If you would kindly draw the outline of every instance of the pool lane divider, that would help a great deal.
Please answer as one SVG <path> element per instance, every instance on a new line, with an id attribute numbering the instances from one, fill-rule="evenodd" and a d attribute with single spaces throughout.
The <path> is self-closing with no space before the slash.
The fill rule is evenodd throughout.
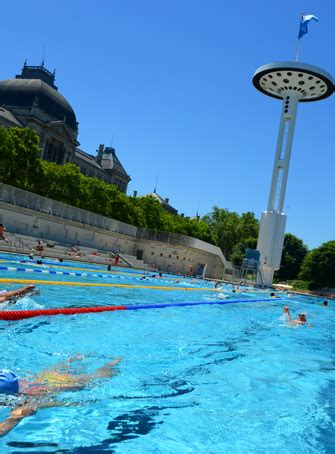
<path id="1" fill-rule="evenodd" d="M 222 290 L 217 289 L 213 288 L 203 287 L 172 287 L 164 286 L 144 285 L 122 284 L 100 283 L 71 282 L 39 280 L 25 279 L 11 279 L 1 278 L 0 283 L 10 283 L 29 284 L 69 286 L 76 286 L 99 287 L 114 287 L 118 288 L 139 289 L 167 290 L 168 291 L 207 291 L 222 292 Z"/>
<path id="2" fill-rule="evenodd" d="M 19 320 L 41 316 L 66 315 L 70 315 L 92 313 L 122 311 L 134 311 L 138 310 L 161 309 L 173 307 L 181 307 L 207 305 L 224 305 L 242 303 L 247 303 L 268 302 L 272 299 L 268 298 L 269 299 L 245 300 L 215 301 L 195 302 L 173 303 L 152 304 L 146 305 L 122 306 L 124 305 L 116 306 L 104 306 L 98 307 L 76 308 L 58 308 L 50 309 L 28 310 L 6 311 L 0 311 L 0 320 Z M 276 301 L 280 300 L 278 297 Z"/>
<path id="3" fill-rule="evenodd" d="M 63 275 L 81 277 L 94 277 L 116 279 L 143 280 L 151 281 L 156 278 L 145 275 L 145 280 L 134 276 L 143 276 L 143 274 L 131 273 L 123 273 L 116 271 L 114 276 L 114 272 L 109 274 L 99 274 L 98 272 L 90 273 L 73 272 L 63 271 L 49 270 L 37 268 L 11 267 L 13 266 L 0 266 L 0 271 L 8 271 L 27 272 L 47 274 L 56 275 Z M 177 280 L 177 277 L 173 278 L 168 278 L 159 278 L 160 281 L 170 283 L 171 280 Z M 118 274 L 128 274 L 127 278 Z M 70 268 L 77 271 L 82 268 Z M 29 266 L 34 266 L 33 264 Z"/>

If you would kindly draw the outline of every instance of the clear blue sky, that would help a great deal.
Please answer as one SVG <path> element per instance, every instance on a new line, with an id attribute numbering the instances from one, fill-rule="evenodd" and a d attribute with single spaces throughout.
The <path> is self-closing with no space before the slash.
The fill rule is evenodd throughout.
<path id="1" fill-rule="evenodd" d="M 0 79 L 8 79 L 19 73 L 26 57 L 29 64 L 39 64 L 45 44 L 45 66 L 52 71 L 56 67 L 56 84 L 75 110 L 79 124 L 79 139 L 82 149 L 94 155 L 99 143 L 110 145 L 112 140 L 121 161 L 132 178 L 128 193 L 138 190 L 141 195 L 152 191 L 159 171 L 157 193 L 170 198 L 171 204 L 186 215 L 207 214 L 214 204 L 236 212 L 253 211 L 258 218 L 266 207 L 274 156 L 280 111 L 280 102 L 265 96 L 254 89 L 251 80 L 257 67 L 273 61 L 294 60 L 300 13 L 315 14 L 321 20 L 310 24 L 308 34 L 302 39 L 301 60 L 321 67 L 335 75 L 334 42 L 335 0 L 283 0 L 279 2 L 260 0 L 168 0 L 101 0 L 97 2 L 80 0 L 49 2 L 37 0 L 29 2 L 19 0 L 13 4 L 6 2 L 1 6 L 2 53 Z M 301 237 L 310 248 L 335 238 L 335 222 L 334 97 L 317 103 L 302 104 L 299 109 L 285 207 L 288 216 L 287 231 Z"/>

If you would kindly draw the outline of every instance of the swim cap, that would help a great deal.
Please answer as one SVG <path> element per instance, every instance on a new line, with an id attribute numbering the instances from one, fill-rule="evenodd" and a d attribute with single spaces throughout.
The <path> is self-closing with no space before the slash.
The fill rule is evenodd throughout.
<path id="1" fill-rule="evenodd" d="M 16 374 L 8 370 L 4 369 L 3 369 L 1 370 L 0 371 L 0 393 L 7 394 L 15 394 L 19 392 L 19 382 L 18 378 Z"/>

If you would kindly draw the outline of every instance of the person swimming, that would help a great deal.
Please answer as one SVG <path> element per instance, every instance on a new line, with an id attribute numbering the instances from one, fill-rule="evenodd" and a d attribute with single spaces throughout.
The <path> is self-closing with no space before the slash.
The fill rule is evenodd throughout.
<path id="1" fill-rule="evenodd" d="M 22 404 L 18 403 L 12 410 L 8 418 L 4 421 L 0 423 L 0 437 L 5 435 L 17 425 L 24 418 L 35 414 L 39 409 L 60 406 L 65 406 L 70 404 L 55 400 L 55 394 L 62 392 L 75 391 L 81 390 L 99 378 L 109 378 L 115 375 L 115 368 L 122 359 L 118 357 L 99 368 L 94 373 L 80 374 L 71 373 L 68 369 L 69 365 L 72 361 L 84 359 L 80 356 L 73 358 L 69 358 L 67 364 L 61 364 L 51 369 L 43 371 L 32 381 L 22 380 L 13 372 L 7 369 L 0 370 L 0 394 L 23 397 Z"/>
<path id="2" fill-rule="evenodd" d="M 297 319 L 293 319 L 290 313 L 289 307 L 285 306 L 283 309 L 283 312 L 281 316 L 280 315 L 280 320 L 286 322 L 291 325 L 302 325 L 307 324 L 305 325 L 309 327 L 313 326 L 307 321 L 307 314 L 305 313 L 299 313 Z"/>
<path id="3" fill-rule="evenodd" d="M 23 287 L 13 291 L 1 290 L 0 293 L 0 303 L 11 302 L 9 303 L 14 303 L 21 297 L 28 294 L 38 294 L 38 290 L 37 289 L 36 290 L 34 285 L 29 285 L 25 287 Z"/>
<path id="4" fill-rule="evenodd" d="M 283 312 L 281 316 L 280 315 L 280 320 L 281 320 L 285 322 L 290 322 L 292 319 L 288 305 L 283 308 Z"/>

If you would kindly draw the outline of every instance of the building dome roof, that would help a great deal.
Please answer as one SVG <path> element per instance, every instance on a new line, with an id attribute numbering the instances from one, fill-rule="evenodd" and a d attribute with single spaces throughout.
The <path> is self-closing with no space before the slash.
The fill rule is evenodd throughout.
<path id="1" fill-rule="evenodd" d="M 54 80 L 54 74 L 52 74 L 43 67 L 31 67 L 23 66 L 22 74 L 12 79 L 0 81 L 0 105 L 18 107 L 30 107 L 36 105 L 59 121 L 65 119 L 65 123 L 72 129 L 77 129 L 77 124 L 75 114 L 71 106 L 65 98 L 57 91 L 57 87 L 53 84 Z"/>

